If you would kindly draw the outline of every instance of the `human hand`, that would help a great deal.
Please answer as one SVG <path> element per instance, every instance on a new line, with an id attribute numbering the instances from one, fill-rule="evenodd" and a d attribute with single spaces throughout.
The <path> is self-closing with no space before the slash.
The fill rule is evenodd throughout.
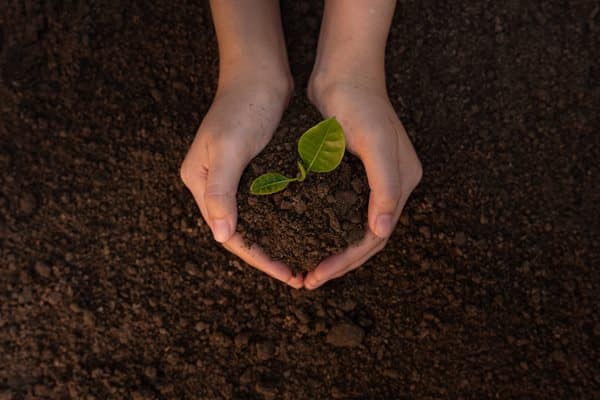
<path id="1" fill-rule="evenodd" d="M 326 258 L 311 272 L 304 278 L 304 286 L 308 289 L 315 289 L 330 280 L 339 277 L 360 266 L 384 247 L 393 231 L 408 197 L 423 177 L 421 164 L 402 124 L 392 106 L 385 91 L 375 87 L 362 86 L 354 82 L 332 84 L 321 91 L 309 88 L 309 97 L 325 117 L 335 116 L 345 131 L 348 151 L 359 157 L 364 164 L 369 184 L 371 190 L 368 209 L 368 231 L 360 242 L 339 253 Z"/>
<path id="2" fill-rule="evenodd" d="M 290 89 L 283 90 L 271 84 L 262 82 L 260 78 L 239 78 L 233 83 L 220 86 L 214 101 L 199 128 L 195 138 L 181 166 L 181 179 L 192 193 L 204 219 L 211 229 L 215 240 L 223 244 L 225 248 L 259 270 L 295 288 L 303 287 L 302 276 L 293 276 L 291 269 L 283 263 L 272 260 L 255 244 L 248 247 L 239 233 L 235 233 L 237 222 L 237 211 L 236 194 L 242 173 L 247 165 L 269 142 L 278 124 L 289 99 Z"/>

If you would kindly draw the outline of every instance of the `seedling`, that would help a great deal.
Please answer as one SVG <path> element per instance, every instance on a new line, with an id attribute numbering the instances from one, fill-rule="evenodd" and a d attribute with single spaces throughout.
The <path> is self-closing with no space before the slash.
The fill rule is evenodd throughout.
<path id="1" fill-rule="evenodd" d="M 260 176 L 253 181 L 250 188 L 250 192 L 255 195 L 266 195 L 275 193 L 283 190 L 287 187 L 289 183 L 297 181 L 300 182 L 304 181 L 310 172 L 324 173 L 332 171 L 338 167 L 343 157 L 345 150 L 345 136 L 342 128 L 336 119 L 332 117 L 321 122 L 306 131 L 301 137 L 298 143 L 298 150 L 301 160 L 297 161 L 299 171 L 296 177 L 291 178 L 277 172 L 269 172 Z"/>

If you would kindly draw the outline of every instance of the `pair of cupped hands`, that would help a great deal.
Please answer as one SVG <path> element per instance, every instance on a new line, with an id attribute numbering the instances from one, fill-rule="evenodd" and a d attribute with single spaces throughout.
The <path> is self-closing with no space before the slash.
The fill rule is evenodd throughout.
<path id="1" fill-rule="evenodd" d="M 325 118 L 335 116 L 345 131 L 347 150 L 363 161 L 369 184 L 368 229 L 361 241 L 338 254 L 328 255 L 306 276 L 294 275 L 290 267 L 279 261 L 273 260 L 256 244 L 246 245 L 240 233 L 236 232 L 237 214 L 236 194 L 241 176 L 248 163 L 263 150 L 272 137 L 289 102 L 291 88 L 281 88 L 262 78 L 248 80 L 240 80 L 228 85 L 220 85 L 212 105 L 202 122 L 181 167 L 181 178 L 194 197 L 204 219 L 211 229 L 215 240 L 250 265 L 295 288 L 314 289 L 359 267 L 385 246 L 394 229 L 409 196 L 420 181 L 422 174 L 421 164 L 406 132 L 391 104 L 385 89 L 362 86 L 353 82 L 338 82 L 319 88 L 309 85 L 308 97 Z"/>

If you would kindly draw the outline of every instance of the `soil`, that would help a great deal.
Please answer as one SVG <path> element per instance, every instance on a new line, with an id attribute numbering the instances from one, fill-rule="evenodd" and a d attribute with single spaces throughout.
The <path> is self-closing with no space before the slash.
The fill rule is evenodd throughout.
<path id="1" fill-rule="evenodd" d="M 363 237 L 367 228 L 368 183 L 362 163 L 354 156 L 346 153 L 339 168 L 328 174 L 310 173 L 304 182 L 291 184 L 282 192 L 267 196 L 257 196 L 249 194 L 250 183 L 257 177 L 266 172 L 281 172 L 288 176 L 297 176 L 296 163 L 298 159 L 297 142 L 302 133 L 319 121 L 320 117 L 307 103 L 298 97 L 290 105 L 290 110 L 302 110 L 302 114 L 292 118 L 294 111 L 288 112 L 281 121 L 282 129 L 278 130 L 267 148 L 253 161 L 242 178 L 238 194 L 239 214 L 238 228 L 248 243 L 257 243 L 274 259 L 282 261 L 298 272 L 313 270 L 326 255 L 338 253 Z"/>
<path id="2" fill-rule="evenodd" d="M 399 1 L 390 37 L 386 62 L 391 99 L 414 142 L 426 172 L 387 247 L 359 269 L 313 292 L 292 290 L 242 263 L 214 242 L 191 197 L 178 178 L 179 165 L 214 94 L 218 70 L 216 43 L 207 3 L 182 0 L 143 1 L 0 1 L 0 399 L 179 399 L 365 399 L 600 398 L 599 340 L 600 160 L 600 7 L 593 1 L 554 2 L 488 1 L 473 2 Z M 297 94 L 279 130 L 289 136 L 268 148 L 245 174 L 243 186 L 277 153 L 276 167 L 295 168 L 274 146 L 294 145 L 298 135 L 321 118 L 303 97 L 313 61 L 323 3 L 315 1 L 282 1 L 282 14 Z M 331 194 L 355 189 L 324 174 L 306 185 L 326 184 Z M 296 187 L 287 198 L 260 200 L 260 207 L 278 212 L 284 201 L 298 208 Z M 359 163 L 348 156 L 340 173 L 362 174 Z M 247 200 L 239 213 L 243 224 L 250 209 Z"/>

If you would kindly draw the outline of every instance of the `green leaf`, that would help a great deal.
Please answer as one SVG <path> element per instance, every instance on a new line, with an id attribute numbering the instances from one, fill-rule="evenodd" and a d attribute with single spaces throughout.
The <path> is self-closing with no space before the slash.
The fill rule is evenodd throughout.
<path id="1" fill-rule="evenodd" d="M 299 173 L 297 178 L 299 182 L 300 182 L 304 181 L 307 175 L 307 172 L 301 160 L 300 162 L 298 159 L 297 164 L 299 169 Z"/>
<path id="2" fill-rule="evenodd" d="M 329 172 L 335 169 L 340 163 L 343 157 L 345 149 L 345 136 L 342 128 L 336 119 L 332 117 L 317 124 L 305 132 L 300 139 L 298 145 L 298 149 L 300 156 L 304 162 L 307 172 Z"/>
<path id="3" fill-rule="evenodd" d="M 275 193 L 283 190 L 287 187 L 290 182 L 298 180 L 295 178 L 289 178 L 279 173 L 272 172 L 266 173 L 260 176 L 253 181 L 250 188 L 250 193 L 257 195 L 266 195 Z"/>

